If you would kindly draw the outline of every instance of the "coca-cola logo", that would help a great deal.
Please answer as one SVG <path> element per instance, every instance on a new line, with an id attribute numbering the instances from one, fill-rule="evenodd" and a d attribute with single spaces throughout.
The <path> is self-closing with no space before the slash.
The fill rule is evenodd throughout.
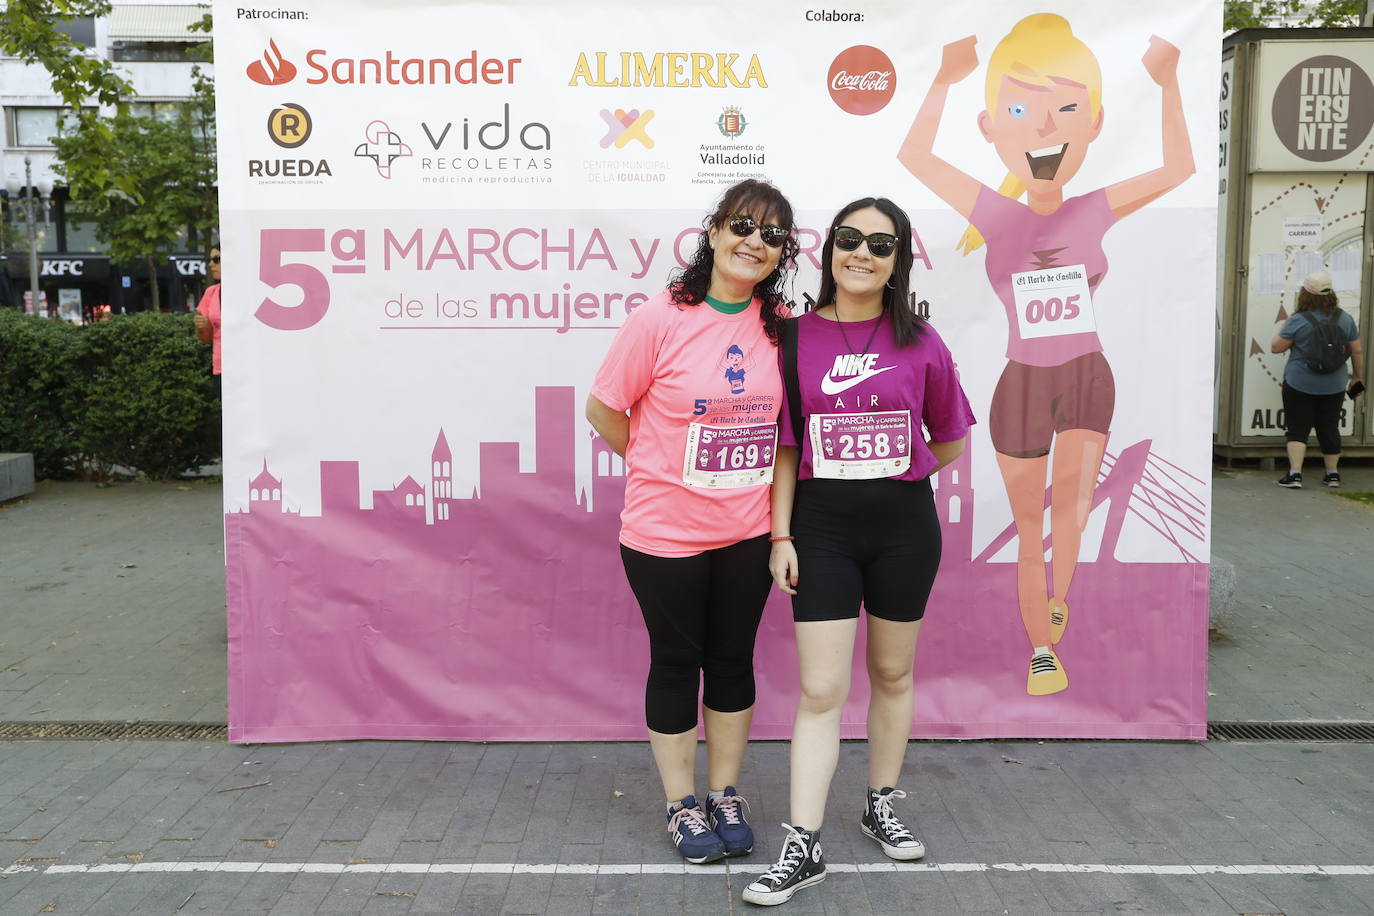
<path id="1" fill-rule="evenodd" d="M 855 115 L 870 115 L 884 108 L 895 94 L 896 84 L 895 69 L 889 57 L 880 49 L 866 45 L 852 46 L 838 54 L 828 70 L 828 90 L 832 99 L 842 110 Z"/>

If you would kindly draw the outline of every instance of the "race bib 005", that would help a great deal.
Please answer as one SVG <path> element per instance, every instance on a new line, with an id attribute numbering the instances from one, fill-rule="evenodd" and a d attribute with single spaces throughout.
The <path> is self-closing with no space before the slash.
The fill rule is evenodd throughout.
<path id="1" fill-rule="evenodd" d="M 912 429 L 909 410 L 884 412 L 811 415 L 808 431 L 812 448 L 812 468 L 814 477 L 836 479 L 869 479 L 899 476 L 909 470 L 911 463 Z"/>
<path id="2" fill-rule="evenodd" d="M 1019 330 L 1022 340 L 1095 332 L 1096 328 L 1085 264 L 1016 273 L 1011 276 Z"/>
<path id="3" fill-rule="evenodd" d="M 771 483 L 778 431 L 776 423 L 731 427 L 716 427 L 692 422 L 689 427 L 684 461 L 683 480 L 686 485 L 719 489 L 737 488 Z"/>

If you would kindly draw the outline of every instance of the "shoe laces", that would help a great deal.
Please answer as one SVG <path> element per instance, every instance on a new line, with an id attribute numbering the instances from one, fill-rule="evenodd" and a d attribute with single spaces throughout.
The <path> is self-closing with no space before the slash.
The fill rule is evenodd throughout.
<path id="1" fill-rule="evenodd" d="M 904 791 L 895 789 L 888 793 L 875 795 L 873 801 L 873 813 L 890 839 L 915 839 L 909 830 L 900 822 L 892 808 L 892 799 L 903 799 L 908 796 Z"/>
<path id="2" fill-rule="evenodd" d="M 670 832 L 685 830 L 695 836 L 701 836 L 710 830 L 704 814 L 699 807 L 682 807 L 675 811 L 668 821 L 667 828 Z"/>
<path id="3" fill-rule="evenodd" d="M 1053 625 L 1062 625 L 1065 620 L 1065 616 L 1063 612 L 1059 610 L 1053 610 L 1050 615 L 1050 620 Z"/>
<path id="4" fill-rule="evenodd" d="M 1053 655 L 1047 653 L 1034 655 L 1031 662 L 1031 672 L 1035 674 L 1052 673 L 1058 669 Z"/>
<path id="5" fill-rule="evenodd" d="M 808 855 L 806 839 L 796 828 L 784 822 L 780 824 L 788 830 L 780 856 L 777 862 L 761 875 L 759 880 L 776 886 L 784 882 L 788 876 L 798 868 Z"/>
<path id="6" fill-rule="evenodd" d="M 709 802 L 714 814 L 723 819 L 728 826 L 739 826 L 742 822 L 741 806 L 748 811 L 748 802 L 743 797 L 736 795 L 726 795 Z"/>

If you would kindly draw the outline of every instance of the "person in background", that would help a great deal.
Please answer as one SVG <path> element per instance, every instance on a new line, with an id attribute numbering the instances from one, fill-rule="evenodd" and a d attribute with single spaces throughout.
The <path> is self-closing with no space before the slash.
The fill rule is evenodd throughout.
<path id="1" fill-rule="evenodd" d="M 1298 293 L 1296 310 L 1272 341 L 1272 353 L 1290 353 L 1284 371 L 1282 391 L 1286 430 L 1286 449 L 1290 470 L 1277 481 L 1278 485 L 1294 489 L 1302 487 L 1302 467 L 1310 431 L 1315 428 L 1325 467 L 1323 482 L 1327 487 L 1340 487 L 1341 481 L 1338 466 L 1341 449 L 1339 425 L 1343 404 L 1347 394 L 1352 400 L 1364 389 L 1361 345 L 1355 318 L 1340 309 L 1328 271 L 1322 270 L 1306 276 Z M 1334 371 L 1318 372 L 1310 364 L 1315 357 L 1316 327 L 1335 323 L 1349 344 L 1349 370 L 1344 360 Z"/>
<path id="2" fill-rule="evenodd" d="M 220 398 L 222 393 L 221 372 L 221 317 L 220 304 L 221 282 L 221 253 L 219 247 L 211 248 L 207 266 L 208 273 L 213 283 L 205 290 L 193 316 L 197 335 L 201 341 L 212 343 L 212 369 L 216 399 Z"/>

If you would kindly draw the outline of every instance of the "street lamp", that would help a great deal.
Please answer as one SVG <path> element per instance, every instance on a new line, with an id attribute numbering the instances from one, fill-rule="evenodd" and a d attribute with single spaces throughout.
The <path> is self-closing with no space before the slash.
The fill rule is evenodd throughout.
<path id="1" fill-rule="evenodd" d="M 31 157 L 26 155 L 24 159 L 25 169 L 25 192 L 24 205 L 28 232 L 29 252 L 29 270 L 31 305 L 32 312 L 37 315 L 46 316 L 41 304 L 39 283 L 36 217 L 34 211 L 35 188 L 32 182 L 31 171 Z"/>

